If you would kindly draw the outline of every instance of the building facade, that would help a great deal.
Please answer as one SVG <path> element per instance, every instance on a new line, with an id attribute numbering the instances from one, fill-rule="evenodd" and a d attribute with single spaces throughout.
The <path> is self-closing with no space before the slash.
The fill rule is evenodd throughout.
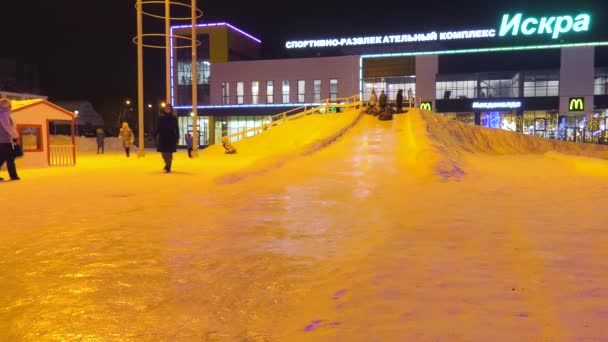
<path id="1" fill-rule="evenodd" d="M 230 51 L 237 51 L 231 44 L 243 44 L 246 51 L 256 51 L 250 46 L 261 43 L 242 31 L 225 26 L 227 31 L 241 37 L 241 41 L 226 38 L 221 59 L 209 59 L 206 96 L 199 106 L 202 145 L 213 144 L 223 135 L 255 125 L 257 121 L 274 114 L 326 99 L 336 99 L 358 94 L 366 101 L 372 91 L 385 91 L 392 100 L 399 89 L 414 96 L 418 105 L 468 124 L 514 131 L 546 138 L 584 142 L 603 143 L 608 142 L 608 32 L 601 26 L 605 15 L 601 12 L 580 12 L 572 9 L 556 15 L 539 13 L 535 15 L 515 11 L 488 17 L 487 23 L 465 29 L 456 23 L 453 29 L 438 29 L 433 31 L 367 36 L 327 38 L 317 40 L 287 41 L 284 46 L 293 58 L 261 60 L 253 53 L 239 53 L 239 60 L 230 57 Z M 186 98 L 175 96 L 174 100 L 180 113 L 180 126 L 185 133 L 193 125 L 188 114 L 192 107 Z"/>

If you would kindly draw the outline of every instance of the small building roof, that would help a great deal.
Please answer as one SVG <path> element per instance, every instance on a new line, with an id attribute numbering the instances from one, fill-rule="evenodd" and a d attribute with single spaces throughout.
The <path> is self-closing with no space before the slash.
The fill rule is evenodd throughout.
<path id="1" fill-rule="evenodd" d="M 43 99 L 34 99 L 30 100 L 11 100 L 12 112 L 16 112 L 38 105 L 46 105 L 64 113 L 72 118 L 77 118 L 77 115 L 75 113 Z"/>

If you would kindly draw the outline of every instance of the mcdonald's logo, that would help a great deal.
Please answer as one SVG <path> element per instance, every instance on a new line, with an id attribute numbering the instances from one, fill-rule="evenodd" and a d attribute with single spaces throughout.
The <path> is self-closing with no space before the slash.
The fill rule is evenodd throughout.
<path id="1" fill-rule="evenodd" d="M 431 111 L 432 111 L 432 102 L 428 101 L 425 101 L 420 103 L 420 109 Z"/>
<path id="2" fill-rule="evenodd" d="M 574 97 L 569 99 L 569 111 L 574 112 L 580 112 L 585 110 L 585 106 L 584 97 Z"/>

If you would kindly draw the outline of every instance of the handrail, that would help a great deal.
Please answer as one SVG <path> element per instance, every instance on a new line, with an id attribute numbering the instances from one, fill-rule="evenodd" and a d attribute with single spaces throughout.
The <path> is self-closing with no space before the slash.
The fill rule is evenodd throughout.
<path id="1" fill-rule="evenodd" d="M 253 127 L 244 129 L 240 128 L 236 128 L 238 132 L 230 133 L 230 129 L 221 132 L 226 135 L 221 136 L 221 142 L 233 142 L 245 138 L 249 133 L 258 134 L 272 127 L 276 126 L 285 122 L 295 120 L 302 117 L 319 112 L 323 113 L 328 112 L 330 108 L 343 108 L 345 109 L 363 105 L 358 95 L 350 96 L 350 97 L 331 99 L 325 99 L 312 104 L 291 109 L 284 112 L 272 115 L 267 119 L 257 120 L 261 123 Z M 233 141 L 232 138 L 239 138 Z"/>

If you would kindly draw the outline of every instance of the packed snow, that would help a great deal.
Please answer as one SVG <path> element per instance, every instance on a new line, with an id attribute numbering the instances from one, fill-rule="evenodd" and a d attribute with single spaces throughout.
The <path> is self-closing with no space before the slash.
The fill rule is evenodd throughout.
<path id="1" fill-rule="evenodd" d="M 605 223 L 608 166 L 607 147 L 547 141 L 514 133 L 463 125 L 426 111 L 412 110 L 386 122 L 354 111 L 338 114 L 313 115 L 284 124 L 234 144 L 239 153 L 227 156 L 219 145 L 200 151 L 198 158 L 189 159 L 185 150 L 177 152 L 172 174 L 162 174 L 162 158 L 150 149 L 144 158 L 128 157 L 116 151 L 97 156 L 81 145 L 76 168 L 20 169 L 21 181 L 0 183 L 4 212 L 0 230 L 0 341 L 469 341 L 601 341 L 608 337 L 608 294 L 606 268 L 608 261 L 608 230 Z"/>

